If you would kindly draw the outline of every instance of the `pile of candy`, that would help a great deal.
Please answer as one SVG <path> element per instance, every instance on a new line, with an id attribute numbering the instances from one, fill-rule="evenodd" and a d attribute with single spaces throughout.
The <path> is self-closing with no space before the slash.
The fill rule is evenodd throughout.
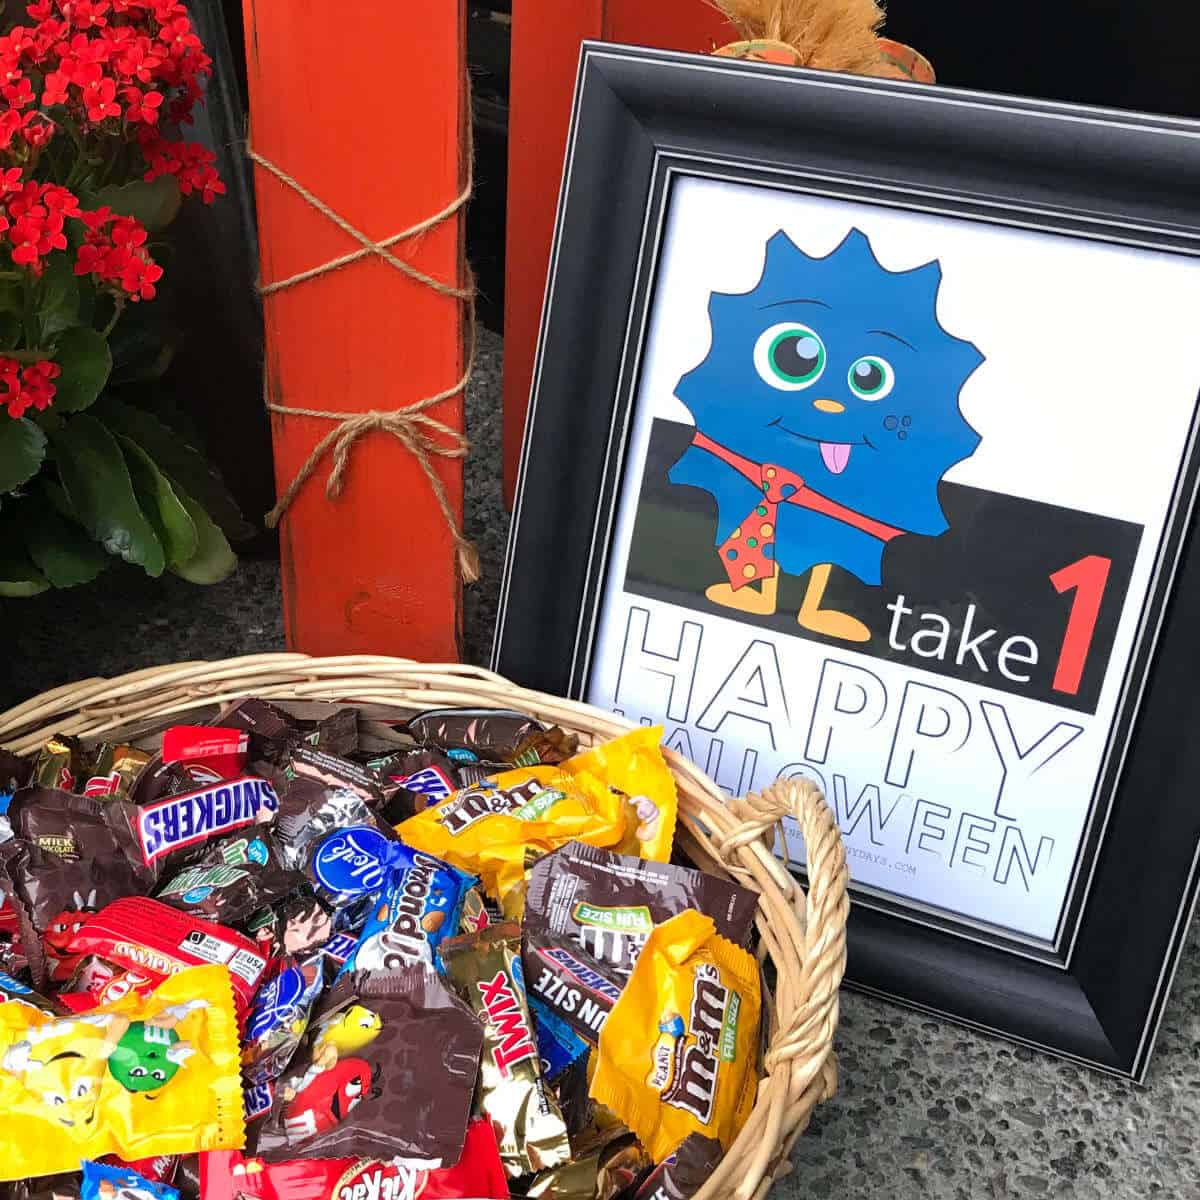
<path id="1" fill-rule="evenodd" d="M 13 1198 L 71 1197 L 75 1200 L 406 1200 L 410 1197 L 687 1200 L 712 1173 L 754 1105 L 761 1036 L 759 967 L 751 952 L 756 894 L 671 860 L 678 802 L 656 729 L 640 729 L 580 753 L 575 737 L 515 712 L 444 709 L 394 723 L 347 708 L 290 706 L 245 699 L 224 710 L 213 725 L 168 728 L 156 754 L 126 745 L 84 749 L 69 737 L 54 737 L 31 762 L 0 751 L 0 1178 Z"/>

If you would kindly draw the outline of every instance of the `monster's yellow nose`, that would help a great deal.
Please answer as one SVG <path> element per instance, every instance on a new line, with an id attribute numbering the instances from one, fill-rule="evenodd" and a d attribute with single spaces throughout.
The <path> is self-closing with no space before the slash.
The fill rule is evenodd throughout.
<path id="1" fill-rule="evenodd" d="M 822 412 L 833 414 L 841 413 L 845 411 L 845 405 L 835 400 L 828 398 L 817 398 L 812 401 L 813 407 Z"/>

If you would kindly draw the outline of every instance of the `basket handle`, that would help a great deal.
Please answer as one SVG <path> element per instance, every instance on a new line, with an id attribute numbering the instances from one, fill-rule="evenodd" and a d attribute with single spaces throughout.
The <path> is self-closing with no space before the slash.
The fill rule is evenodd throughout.
<path id="1" fill-rule="evenodd" d="M 715 839 L 714 851 L 732 875 L 758 878 L 769 860 L 774 867 L 774 838 L 785 816 L 796 819 L 807 850 L 808 896 L 793 879 L 787 892 L 767 887 L 761 890 L 759 928 L 778 970 L 774 1025 L 763 1060 L 764 1074 L 753 1113 L 736 1142 L 695 1200 L 734 1196 L 741 1198 L 764 1194 L 767 1185 L 791 1170 L 788 1156 L 795 1139 L 807 1125 L 815 1105 L 831 1097 L 836 1089 L 836 1060 L 831 1045 L 838 1018 L 838 990 L 845 970 L 848 872 L 843 841 L 835 819 L 819 788 L 805 777 L 778 781 L 727 806 L 736 820 Z"/>

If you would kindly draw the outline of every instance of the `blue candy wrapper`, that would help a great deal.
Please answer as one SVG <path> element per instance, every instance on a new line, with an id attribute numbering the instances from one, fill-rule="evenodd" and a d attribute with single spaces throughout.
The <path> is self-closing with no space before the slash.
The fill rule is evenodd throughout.
<path id="1" fill-rule="evenodd" d="M 527 997 L 535 1028 L 538 1052 L 542 1061 L 544 1078 L 549 1082 L 554 1082 L 563 1071 L 590 1049 L 590 1045 L 573 1030 L 546 1005 L 534 995 L 528 993 Z"/>
<path id="2" fill-rule="evenodd" d="M 81 1200 L 179 1200 L 180 1194 L 178 1190 L 165 1184 L 151 1182 L 126 1166 L 115 1166 L 84 1160 L 82 1166 Z"/>
<path id="3" fill-rule="evenodd" d="M 442 940 L 457 934 L 464 894 L 477 880 L 434 857 L 401 844 L 391 847 L 390 873 L 374 910 L 367 919 L 356 947 L 339 972 L 339 976 L 359 970 L 394 970 L 416 963 L 439 965 L 438 948 Z"/>

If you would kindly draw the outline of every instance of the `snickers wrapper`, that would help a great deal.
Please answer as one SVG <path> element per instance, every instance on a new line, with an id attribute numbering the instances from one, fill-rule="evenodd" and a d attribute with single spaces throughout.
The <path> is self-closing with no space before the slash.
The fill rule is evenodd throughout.
<path id="1" fill-rule="evenodd" d="M 513 1178 L 563 1165 L 570 1159 L 570 1144 L 561 1111 L 543 1080 L 536 1038 L 524 988 L 519 927 L 506 922 L 442 942 L 441 953 L 448 978 L 479 1018 L 485 1033 L 480 1074 L 481 1105 L 496 1132 L 506 1173 Z"/>
<path id="2" fill-rule="evenodd" d="M 597 1046 L 604 1022 L 621 993 L 624 980 L 617 969 L 597 959 L 564 934 L 528 933 L 525 939 L 523 955 L 524 972 L 528 991 L 592 1046 Z"/>

